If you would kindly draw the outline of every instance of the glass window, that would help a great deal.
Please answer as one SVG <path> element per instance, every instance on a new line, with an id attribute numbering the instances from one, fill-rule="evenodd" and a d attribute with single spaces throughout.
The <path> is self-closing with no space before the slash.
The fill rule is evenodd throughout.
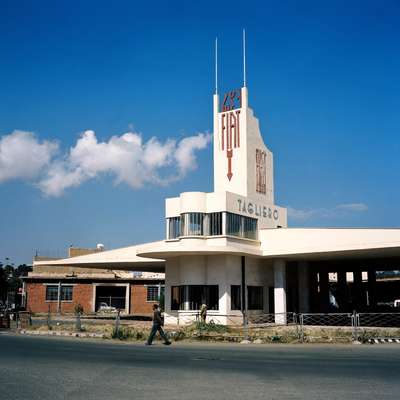
<path id="1" fill-rule="evenodd" d="M 188 297 L 189 309 L 192 310 L 198 310 L 200 309 L 202 304 L 206 302 L 203 290 L 203 286 L 199 285 L 189 285 L 188 288 Z"/>
<path id="2" fill-rule="evenodd" d="M 207 215 L 208 217 L 208 231 L 210 236 L 222 235 L 222 215 L 221 211 L 216 213 L 211 213 Z"/>
<path id="3" fill-rule="evenodd" d="M 58 286 L 56 285 L 49 285 L 47 286 L 46 287 L 46 301 L 57 301 L 58 299 Z"/>
<path id="4" fill-rule="evenodd" d="M 243 236 L 246 238 L 252 239 L 256 239 L 257 237 L 257 220 L 252 218 L 245 217 L 241 217 L 243 218 L 244 228 Z"/>
<path id="5" fill-rule="evenodd" d="M 189 285 L 187 292 L 189 307 L 190 310 L 199 310 L 202 304 L 206 304 L 208 310 L 218 310 L 218 298 L 219 300 L 218 291 L 218 285 Z"/>
<path id="6" fill-rule="evenodd" d="M 249 286 L 247 287 L 248 295 L 248 309 L 251 310 L 262 310 L 263 308 L 263 287 L 261 286 Z"/>
<path id="7" fill-rule="evenodd" d="M 166 239 L 173 239 L 178 238 L 181 234 L 181 218 L 179 217 L 171 217 L 173 218 L 168 218 L 167 222 L 168 224 L 168 238 Z"/>
<path id="8" fill-rule="evenodd" d="M 219 289 L 218 285 L 209 285 L 204 287 L 205 293 L 206 303 L 208 310 L 218 310 L 219 308 Z"/>
<path id="9" fill-rule="evenodd" d="M 231 285 L 231 310 L 241 310 L 241 286 L 239 285 Z"/>
<path id="10" fill-rule="evenodd" d="M 159 286 L 147 286 L 147 301 L 150 302 L 155 302 L 159 300 Z"/>
<path id="11" fill-rule="evenodd" d="M 72 301 L 73 295 L 73 286 L 61 286 L 61 293 L 60 297 L 61 301 Z"/>
<path id="12" fill-rule="evenodd" d="M 171 310 L 183 310 L 184 308 L 184 298 L 183 293 L 184 287 L 182 286 L 172 286 L 171 289 Z"/>
<path id="13" fill-rule="evenodd" d="M 227 213 L 226 223 L 227 225 L 226 229 L 227 235 L 237 236 L 241 236 L 241 216 L 236 214 L 231 213 Z"/>
<path id="14" fill-rule="evenodd" d="M 181 218 L 182 230 L 184 236 L 199 236 L 203 235 L 203 224 L 204 214 L 202 213 L 185 213 L 187 214 L 182 214 Z"/>
<path id="15" fill-rule="evenodd" d="M 252 239 L 257 239 L 257 219 L 251 218 L 228 212 L 226 219 L 226 231 L 227 235 L 237 236 L 240 237 Z"/>
<path id="16" fill-rule="evenodd" d="M 171 310 L 185 310 L 185 303 L 188 303 L 188 310 L 199 310 L 202 304 L 206 304 L 209 310 L 218 310 L 219 296 L 218 289 L 218 285 L 188 285 L 184 286 L 173 286 L 171 289 Z"/>
<path id="17" fill-rule="evenodd" d="M 224 231 L 223 226 L 223 212 L 216 212 L 207 214 L 203 213 L 185 213 L 178 217 L 167 218 L 167 222 L 168 230 L 167 235 L 167 239 L 174 239 L 183 236 L 201 236 L 205 235 L 210 236 L 217 236 L 222 235 Z M 244 216 L 232 213 L 226 212 L 226 234 L 228 235 L 257 240 L 257 219 Z"/>

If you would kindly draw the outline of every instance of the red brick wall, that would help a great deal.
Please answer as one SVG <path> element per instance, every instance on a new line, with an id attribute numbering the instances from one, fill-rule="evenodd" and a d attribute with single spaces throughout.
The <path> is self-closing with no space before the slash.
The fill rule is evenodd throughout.
<path id="1" fill-rule="evenodd" d="M 46 301 L 46 285 L 42 282 L 38 283 L 34 282 L 26 282 L 27 304 L 27 310 L 36 313 L 47 313 L 50 304 L 50 312 L 54 313 L 57 312 L 57 301 Z M 72 302 L 61 302 L 61 313 L 73 313 L 75 305 L 79 303 L 83 306 L 85 314 L 93 312 L 93 283 L 78 283 L 73 285 L 73 298 Z M 129 313 L 139 315 L 152 315 L 152 307 L 155 302 L 147 302 L 147 288 L 144 283 L 138 282 L 130 284 L 130 308 Z M 157 282 L 152 285 L 156 285 L 159 283 Z"/>
<path id="2" fill-rule="evenodd" d="M 50 312 L 57 312 L 57 301 L 46 301 L 46 286 L 42 283 L 38 283 L 26 282 L 27 303 L 26 310 L 36 313 L 47 313 L 50 305 Z M 74 313 L 74 308 L 78 303 L 82 305 L 85 312 L 92 312 L 92 305 L 93 287 L 91 283 L 86 284 L 77 284 L 73 285 L 73 299 L 71 302 L 61 301 L 61 313 Z"/>
<path id="3" fill-rule="evenodd" d="M 130 314 L 151 315 L 152 313 L 152 307 L 155 302 L 147 302 L 147 287 L 142 284 L 131 283 L 130 290 Z"/>

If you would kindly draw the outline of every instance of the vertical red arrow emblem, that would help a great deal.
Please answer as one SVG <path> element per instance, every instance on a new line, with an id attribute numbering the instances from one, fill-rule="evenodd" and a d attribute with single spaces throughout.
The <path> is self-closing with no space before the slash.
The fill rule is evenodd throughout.
<path id="1" fill-rule="evenodd" d="M 232 150 L 227 150 L 228 168 L 227 176 L 229 181 L 230 181 L 233 175 L 232 172 L 232 157 L 233 153 Z"/>

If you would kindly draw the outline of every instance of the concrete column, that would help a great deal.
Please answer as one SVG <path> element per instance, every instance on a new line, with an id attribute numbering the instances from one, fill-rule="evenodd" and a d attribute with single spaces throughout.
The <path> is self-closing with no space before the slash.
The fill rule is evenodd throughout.
<path id="1" fill-rule="evenodd" d="M 319 271 L 319 276 L 320 302 L 320 306 L 321 312 L 329 312 L 329 272 L 327 271 L 321 271 L 321 268 Z M 324 268 L 323 265 L 322 268 Z"/>
<path id="2" fill-rule="evenodd" d="M 368 271 L 368 304 L 370 308 L 375 308 L 376 306 L 376 270 L 373 268 L 369 268 Z"/>
<path id="3" fill-rule="evenodd" d="M 184 310 L 186 311 L 190 310 L 189 293 L 189 289 L 188 285 L 185 285 L 184 288 Z"/>
<path id="4" fill-rule="evenodd" d="M 227 218 L 225 217 L 227 217 L 226 212 L 222 212 L 222 234 L 224 237 L 227 233 L 225 232 L 227 232 L 226 227 L 227 221 L 226 223 Z"/>
<path id="5" fill-rule="evenodd" d="M 286 299 L 286 264 L 284 260 L 280 259 L 276 259 L 273 264 L 274 266 L 274 298 L 275 308 L 274 313 L 280 315 L 275 315 L 275 323 L 286 323 L 286 314 L 287 310 Z"/>
<path id="6" fill-rule="evenodd" d="M 346 275 L 346 271 L 338 271 L 337 274 L 337 279 L 338 291 L 337 289 L 338 297 L 337 301 L 338 303 L 340 312 L 348 312 L 348 292 Z"/>
<path id="7" fill-rule="evenodd" d="M 304 313 L 310 312 L 310 289 L 309 280 L 310 282 L 309 264 L 303 261 L 298 263 L 298 284 L 299 306 L 299 312 Z"/>
<path id="8" fill-rule="evenodd" d="M 317 312 L 319 311 L 318 294 L 318 286 L 317 271 L 312 267 L 314 266 L 310 265 L 310 278 L 309 282 L 310 296 L 309 303 L 310 301 L 310 312 Z"/>
<path id="9" fill-rule="evenodd" d="M 165 221 L 165 236 L 166 240 L 170 239 L 169 234 L 169 218 L 166 218 Z"/>
<path id="10" fill-rule="evenodd" d="M 130 313 L 130 284 L 129 282 L 126 286 L 125 306 L 125 313 L 128 314 Z"/>
<path id="11" fill-rule="evenodd" d="M 95 313 L 96 311 L 96 290 L 97 286 L 96 284 L 92 284 L 92 312 Z"/>
<path id="12" fill-rule="evenodd" d="M 58 289 L 57 306 L 57 313 L 60 314 L 61 312 L 61 282 L 59 282 L 58 285 Z"/>

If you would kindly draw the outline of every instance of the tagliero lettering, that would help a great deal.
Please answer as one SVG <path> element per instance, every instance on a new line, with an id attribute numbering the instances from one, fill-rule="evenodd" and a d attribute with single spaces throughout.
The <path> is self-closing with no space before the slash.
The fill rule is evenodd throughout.
<path id="1" fill-rule="evenodd" d="M 271 219 L 278 220 L 279 216 L 278 210 L 276 209 L 271 209 L 270 207 L 258 205 L 254 203 L 250 202 L 245 203 L 247 202 L 244 200 L 238 199 L 237 202 L 238 202 L 239 212 L 257 216 L 262 216 L 263 218 L 267 218 Z"/>

